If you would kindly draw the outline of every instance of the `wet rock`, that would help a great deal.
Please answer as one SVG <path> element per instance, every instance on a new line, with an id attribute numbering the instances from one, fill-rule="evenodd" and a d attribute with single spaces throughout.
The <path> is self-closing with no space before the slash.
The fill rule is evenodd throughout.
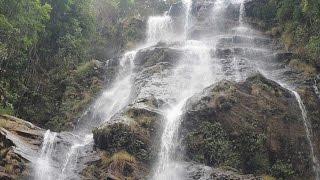
<path id="1" fill-rule="evenodd" d="M 293 53 L 287 52 L 281 52 L 277 53 L 274 55 L 276 60 L 280 62 L 288 62 L 292 59 L 293 55 Z"/>
<path id="2" fill-rule="evenodd" d="M 39 148 L 41 144 L 42 130 L 30 123 L 20 119 L 7 115 L 0 115 L 0 175 L 0 179 L 18 179 L 24 177 L 28 177 L 30 172 L 29 171 L 29 162 L 35 159 L 37 156 L 36 152 Z"/>
<path id="3" fill-rule="evenodd" d="M 90 163 L 87 168 L 84 169 L 81 174 L 83 179 L 116 179 L 114 180 L 121 179 L 143 179 L 146 175 L 146 169 L 147 169 L 145 165 L 136 160 L 136 158 L 127 152 L 123 150 L 115 153 L 109 153 L 105 151 L 97 149 L 97 152 L 100 159 L 97 161 Z"/>
<path id="4" fill-rule="evenodd" d="M 160 140 L 161 124 L 163 117 L 159 114 L 146 109 L 139 109 L 132 107 L 133 108 L 128 107 L 121 113 L 114 116 L 111 121 L 104 124 L 100 127 L 94 130 L 94 140 L 97 147 L 102 150 L 109 153 L 111 157 L 114 156 L 126 154 L 126 158 L 131 157 L 132 162 L 127 162 L 130 160 L 124 160 L 122 168 L 119 169 L 119 164 L 112 164 L 112 161 L 109 161 L 107 171 L 109 172 L 106 176 L 112 179 L 116 179 L 115 177 L 122 179 L 122 177 L 138 178 L 137 176 L 145 177 L 150 172 L 144 167 L 150 165 L 155 161 L 158 153 Z M 131 169 L 129 173 L 126 173 L 127 170 L 123 166 Z M 139 171 L 139 174 L 134 172 Z"/>
<path id="5" fill-rule="evenodd" d="M 207 166 L 191 163 L 189 164 L 187 164 L 186 171 L 189 172 L 188 175 L 187 179 L 190 180 L 223 180 L 227 179 L 234 180 L 258 180 L 262 179 L 260 177 L 256 177 L 253 175 L 242 175 L 237 172 L 234 171 L 221 169 L 217 168 L 212 168 Z"/>
<path id="6" fill-rule="evenodd" d="M 162 47 L 156 46 L 158 47 L 155 47 L 144 49 L 138 52 L 137 54 L 134 62 L 137 67 L 137 69 L 140 69 L 150 67 L 156 65 L 156 64 L 161 62 L 165 62 L 169 63 L 173 65 L 177 63 L 182 54 L 183 53 L 178 50 L 177 50 L 170 48 Z"/>
<path id="7" fill-rule="evenodd" d="M 239 13 L 240 5 L 241 4 L 232 4 L 230 3 L 226 9 L 225 16 L 227 18 L 232 20 L 237 21 L 239 20 L 239 16 L 240 12 Z"/>
<path id="8" fill-rule="evenodd" d="M 133 103 L 135 107 L 144 108 L 148 109 L 152 111 L 156 111 L 166 106 L 168 102 L 172 100 L 172 96 L 170 96 L 170 90 L 168 86 L 171 82 L 170 75 L 172 75 L 172 64 L 168 63 L 159 63 L 154 66 L 145 69 L 138 73 L 134 81 L 133 94 L 134 99 Z"/>
<path id="9" fill-rule="evenodd" d="M 307 81 L 299 86 L 297 87 L 297 91 L 300 95 L 305 106 L 307 111 L 307 116 L 308 116 L 307 120 L 310 124 L 310 126 L 312 131 L 312 135 L 311 139 L 315 145 L 314 144 L 315 153 L 319 160 L 320 156 L 320 100 L 313 86 L 314 86 L 314 80 L 312 79 L 308 81 Z"/>
<path id="10" fill-rule="evenodd" d="M 101 149 L 107 150 L 112 152 L 116 152 L 120 150 L 127 150 L 127 152 L 133 154 L 139 160 L 146 162 L 151 162 L 149 161 L 155 157 L 150 153 L 155 153 L 156 149 L 152 149 L 153 144 L 151 143 L 154 139 L 157 132 L 156 130 L 160 128 L 161 119 L 164 119 L 160 115 L 154 112 L 144 109 L 127 108 L 122 113 L 117 115 L 113 117 L 111 121 L 94 130 L 94 136 L 95 144 Z"/>
<path id="11" fill-rule="evenodd" d="M 304 128 L 301 118 L 301 112 L 295 98 L 290 92 L 274 82 L 269 80 L 259 74 L 249 78 L 244 82 L 238 83 L 227 81 L 222 81 L 205 89 L 201 93 L 194 96 L 188 100 L 183 117 L 183 121 L 180 129 L 180 133 L 185 149 L 187 159 L 193 160 L 213 167 L 226 166 L 238 169 L 244 173 L 253 173 L 257 174 L 270 173 L 275 176 L 284 178 L 293 177 L 313 177 L 312 166 L 310 162 L 308 144 L 306 140 Z M 277 169 L 279 164 L 287 169 Z M 286 171 L 287 173 L 278 171 Z"/>
<path id="12" fill-rule="evenodd" d="M 175 17 L 179 17 L 184 15 L 185 13 L 184 14 L 184 9 L 183 5 L 184 6 L 182 2 L 177 2 L 179 3 L 174 3 L 170 8 L 169 12 L 168 12 L 170 16 Z"/>

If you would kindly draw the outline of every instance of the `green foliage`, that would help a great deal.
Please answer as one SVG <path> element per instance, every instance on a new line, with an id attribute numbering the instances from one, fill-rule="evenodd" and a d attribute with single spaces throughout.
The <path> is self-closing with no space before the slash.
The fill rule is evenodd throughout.
<path id="1" fill-rule="evenodd" d="M 13 112 L 13 107 L 12 106 L 8 106 L 8 105 L 4 107 L 2 106 L 0 106 L 0 114 L 6 114 L 11 115 Z"/>
<path id="2" fill-rule="evenodd" d="M 285 179 L 289 179 L 294 175 L 294 171 L 292 165 L 292 164 L 281 161 L 278 161 L 272 166 L 271 171 L 272 175 L 278 179 L 282 180 Z"/>
<path id="3" fill-rule="evenodd" d="M 290 67 L 299 71 L 299 70 L 304 72 L 303 73 L 307 76 L 315 76 L 316 74 L 316 70 L 313 66 L 309 65 L 302 61 L 297 59 L 294 59 L 290 61 L 289 66 Z"/>
<path id="4" fill-rule="evenodd" d="M 237 168 L 239 164 L 239 158 L 235 152 L 233 151 L 232 144 L 228 139 L 220 123 L 216 123 L 212 124 L 208 122 L 203 122 L 198 129 L 192 132 L 188 133 L 186 140 L 187 148 L 188 153 L 191 153 L 189 157 L 193 157 L 195 161 L 196 160 L 213 166 L 228 166 L 232 167 Z"/>
<path id="5" fill-rule="evenodd" d="M 72 122 L 77 116 L 91 101 L 94 96 L 102 87 L 103 73 L 91 59 L 105 60 L 117 55 L 125 48 L 131 47 L 137 42 L 143 40 L 146 16 L 152 14 L 159 14 L 169 7 L 168 3 L 161 1 L 134 0 L 17 0 L 0 0 L 0 112 L 12 113 L 17 116 L 32 122 L 42 127 L 59 130 L 71 127 Z"/>
<path id="6" fill-rule="evenodd" d="M 91 39 L 95 36 L 95 24 L 91 0 L 68 0 L 64 1 L 44 0 L 0 0 L 0 90 L 1 94 L 0 101 L 2 110 L 8 113 L 12 113 L 12 109 L 8 109 L 9 105 L 13 103 L 15 114 L 38 125 L 43 126 L 49 122 L 52 118 L 58 114 L 63 100 L 64 83 L 67 74 L 82 62 L 90 60 L 93 55 L 90 52 Z"/>
<path id="7" fill-rule="evenodd" d="M 2 42 L 6 42 L 7 45 L 10 46 L 14 43 L 24 49 L 29 48 L 32 44 L 37 42 L 40 33 L 44 31 L 45 26 L 45 22 L 49 19 L 49 14 L 51 10 L 51 6 L 48 4 L 43 4 L 36 0 L 30 0 L 26 1 L 20 0 L 2 0 L 0 3 L 0 13 L 1 11 L 0 20 L 0 34 L 1 34 L 0 38 Z"/>
<path id="8" fill-rule="evenodd" d="M 311 36 L 309 39 L 309 41 L 307 45 L 306 46 L 307 51 L 310 58 L 310 59 L 314 60 L 311 62 L 315 63 L 317 62 L 312 62 L 317 60 L 319 61 L 318 57 L 319 59 L 320 47 L 320 36 Z"/>
<path id="9" fill-rule="evenodd" d="M 247 126 L 241 129 L 240 129 L 237 135 L 233 137 L 231 137 L 235 143 L 236 149 L 240 154 L 241 162 L 241 166 L 245 173 L 249 173 L 262 174 L 267 172 L 269 165 L 267 152 L 266 145 L 266 139 L 267 139 L 265 135 L 261 133 L 261 134 L 256 132 L 255 129 L 249 126 Z"/>
<path id="10" fill-rule="evenodd" d="M 276 14 L 276 10 L 275 5 L 274 3 L 266 4 L 259 3 L 258 6 L 257 4 L 253 10 L 254 15 L 260 19 L 268 21 L 272 21 Z"/>
<path id="11" fill-rule="evenodd" d="M 286 44 L 288 50 L 293 51 L 297 54 L 297 58 L 302 60 L 306 63 L 316 67 L 319 72 L 320 68 L 320 53 L 319 49 L 320 43 L 320 35 L 319 31 L 320 25 L 320 1 L 316 0 L 261 0 L 257 1 L 253 1 L 251 6 L 247 14 L 250 17 L 260 22 L 265 22 L 259 24 L 269 24 L 262 28 L 271 29 L 277 28 L 279 33 L 275 33 L 272 35 L 278 35 L 283 39 Z M 304 74 L 310 74 L 309 72 Z"/>

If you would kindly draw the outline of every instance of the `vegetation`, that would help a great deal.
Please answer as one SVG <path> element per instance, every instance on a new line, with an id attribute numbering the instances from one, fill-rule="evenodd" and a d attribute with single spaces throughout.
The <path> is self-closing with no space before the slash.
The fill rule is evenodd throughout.
<path id="1" fill-rule="evenodd" d="M 103 71 L 97 65 L 93 59 L 106 60 L 120 53 L 124 49 L 132 46 L 143 39 L 144 24 L 146 15 L 160 13 L 162 9 L 167 8 L 167 4 L 158 1 L 134 0 L 67 0 L 63 1 L 47 0 L 0 0 L 0 114 L 12 114 L 46 128 L 58 131 L 72 127 L 72 121 L 88 104 L 102 87 L 103 81 Z"/>
<path id="2" fill-rule="evenodd" d="M 187 151 L 191 156 L 189 157 L 194 157 L 194 160 L 208 164 L 214 166 L 222 166 L 239 167 L 239 158 L 233 149 L 231 140 L 229 141 L 220 123 L 215 123 L 213 124 L 206 122 L 199 127 L 197 131 L 188 134 L 186 140 L 188 150 Z"/>
<path id="3" fill-rule="evenodd" d="M 247 16 L 251 18 L 256 25 L 270 32 L 270 34 L 276 37 L 281 37 L 284 42 L 285 42 L 287 49 L 295 53 L 295 64 L 300 63 L 303 65 L 296 65 L 293 67 L 306 71 L 306 76 L 314 75 L 316 72 L 309 68 L 306 68 L 306 64 L 313 66 L 319 73 L 320 67 L 320 34 L 319 30 L 320 26 L 320 1 L 316 0 L 257 0 L 248 3 L 247 12 Z"/>

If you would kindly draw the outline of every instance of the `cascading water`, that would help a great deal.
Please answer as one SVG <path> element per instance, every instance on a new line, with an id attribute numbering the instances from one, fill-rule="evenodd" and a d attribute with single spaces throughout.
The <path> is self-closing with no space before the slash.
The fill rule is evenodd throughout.
<path id="1" fill-rule="evenodd" d="M 70 149 L 66 157 L 66 160 L 62 168 L 59 180 L 67 179 L 69 177 L 66 175 L 69 175 L 75 172 L 77 167 L 78 154 L 79 154 L 78 150 L 82 147 L 83 147 L 91 143 L 93 138 L 92 134 L 89 134 L 85 136 L 83 141 L 78 143 L 73 144 Z"/>
<path id="2" fill-rule="evenodd" d="M 172 34 L 173 34 L 172 20 L 170 16 L 166 15 L 162 15 L 164 16 L 153 16 L 149 17 L 148 21 L 147 34 L 148 37 L 146 42 L 150 44 L 159 42 L 161 40 L 165 41 L 169 41 L 173 38 Z"/>
<path id="3" fill-rule="evenodd" d="M 42 146 L 39 159 L 38 160 L 36 163 L 35 176 L 35 178 L 41 180 L 45 179 L 47 180 L 51 180 L 54 172 L 51 162 L 52 163 L 51 159 L 52 153 L 54 150 L 54 145 L 57 134 L 57 133 L 52 132 L 49 130 L 47 130 L 44 135 Z"/>
<path id="4" fill-rule="evenodd" d="M 176 103 L 172 104 L 170 108 L 165 111 L 166 123 L 165 121 L 164 131 L 161 140 L 161 146 L 158 165 L 153 178 L 161 180 L 166 179 L 183 179 L 183 172 L 179 172 L 179 164 L 176 159 L 173 158 L 178 144 L 178 139 L 177 134 L 180 123 L 180 117 L 183 112 L 182 110 L 185 103 L 190 97 L 212 83 L 215 82 L 214 69 L 210 55 L 210 49 L 203 42 L 191 40 L 188 40 L 185 47 L 183 47 L 186 53 L 181 62 L 174 70 L 173 81 L 176 83 L 171 84 L 172 96 L 175 97 Z"/>
<path id="5" fill-rule="evenodd" d="M 320 166 L 319 161 L 316 156 L 314 150 L 313 137 L 312 128 L 308 120 L 306 107 L 305 106 L 300 96 L 296 91 L 292 91 L 296 98 L 298 103 L 301 110 L 303 123 L 305 128 L 307 139 L 310 146 L 312 160 L 313 164 L 313 168 L 315 172 L 315 176 L 316 180 L 319 180 L 320 172 Z"/>
<path id="6" fill-rule="evenodd" d="M 190 20 L 192 5 L 192 0 L 183 0 L 185 11 L 184 42 L 184 46 L 180 47 L 184 52 L 184 55 L 181 59 L 179 64 L 175 68 L 172 77 L 172 81 L 169 88 L 176 102 L 170 104 L 170 108 L 166 110 L 164 114 L 166 121 L 164 125 L 164 129 L 161 140 L 161 147 L 159 155 L 159 159 L 152 179 L 164 180 L 167 179 L 184 179 L 184 169 L 179 165 L 179 160 L 175 158 L 175 154 L 178 143 L 178 129 L 180 125 L 180 117 L 183 112 L 183 107 L 188 99 L 193 95 L 212 83 L 217 79 L 217 75 L 214 75 L 214 72 L 220 72 L 221 70 L 214 71 L 219 67 L 217 66 L 213 66 L 214 62 L 210 55 L 210 49 L 205 42 L 193 40 L 188 40 L 188 31 L 190 24 Z"/>
<path id="7" fill-rule="evenodd" d="M 244 22 L 245 14 L 245 1 L 241 2 L 240 7 L 240 9 L 239 22 L 241 26 Z"/>
<path id="8" fill-rule="evenodd" d="M 56 151 L 62 151 L 66 154 L 58 154 L 62 156 L 62 160 L 53 160 L 54 153 L 56 146 L 55 138 L 57 135 L 62 136 L 67 136 L 62 133 L 59 134 L 48 131 L 45 134 L 40 157 L 35 166 L 35 179 L 41 180 L 60 179 L 58 180 L 71 179 L 80 179 L 79 174 L 81 168 L 79 168 L 79 159 L 88 156 L 87 152 L 93 152 L 93 136 L 91 132 L 93 128 L 108 120 L 116 113 L 122 109 L 128 103 L 131 90 L 131 78 L 134 58 L 137 51 L 130 51 L 124 55 L 120 61 L 120 69 L 118 77 L 112 88 L 105 91 L 97 100 L 92 107 L 93 111 L 89 117 L 92 121 L 80 125 L 72 132 L 66 134 L 72 138 L 65 139 L 68 141 L 69 147 L 66 152 L 60 149 Z M 82 118 L 88 118 L 86 111 Z M 55 166 L 51 166 L 51 162 L 55 162 Z"/>
<path id="9" fill-rule="evenodd" d="M 75 134 L 78 134 L 78 138 L 73 142 L 67 154 L 60 173 L 59 178 L 61 180 L 68 179 L 71 177 L 76 177 L 78 168 L 77 166 L 78 160 L 81 156 L 86 156 L 86 154 L 81 154 L 81 150 L 85 147 L 93 144 L 93 136 L 91 132 L 92 128 L 93 128 L 104 122 L 108 121 L 113 115 L 121 110 L 128 102 L 130 97 L 131 87 L 131 78 L 133 66 L 134 65 L 133 61 L 137 51 L 130 51 L 125 54 L 120 61 L 120 65 L 121 69 L 119 73 L 118 78 L 112 88 L 102 93 L 102 95 L 98 99 L 93 106 L 93 114 L 92 119 L 98 119 L 97 123 L 90 122 L 91 125 L 87 126 L 83 131 L 83 127 L 81 132 L 75 132 Z M 82 132 L 88 132 L 87 134 L 83 134 Z"/>
<path id="10" fill-rule="evenodd" d="M 185 11 L 185 18 L 184 33 L 184 38 L 187 39 L 188 35 L 188 29 L 190 25 L 190 20 L 192 9 L 192 0 L 183 0 L 183 4 L 184 4 L 186 10 Z"/>
<path id="11" fill-rule="evenodd" d="M 259 71 L 263 73 L 266 77 L 273 80 L 282 85 L 282 87 L 286 88 L 287 89 L 293 93 L 299 105 L 299 107 L 301 111 L 302 118 L 308 143 L 310 147 L 310 151 L 311 159 L 313 164 L 313 168 L 315 173 L 315 180 L 319 180 L 320 172 L 320 166 L 319 161 L 315 153 L 313 140 L 313 136 L 311 124 L 308 122 L 307 111 L 305 106 L 300 96 L 297 92 L 293 90 L 294 88 L 289 85 L 291 83 L 285 83 L 283 82 L 285 78 L 283 80 L 283 77 L 278 77 L 278 75 L 282 74 L 280 70 L 280 74 L 275 73 L 277 72 L 273 68 L 273 72 L 268 72 L 267 67 L 265 66 L 271 66 L 272 63 L 269 62 L 269 65 L 267 65 L 264 63 L 260 64 L 260 63 L 256 64 L 257 67 Z M 240 26 L 243 26 L 244 22 L 245 12 L 245 1 L 242 1 L 240 7 L 240 13 L 239 20 Z M 250 31 L 246 31 L 246 35 L 250 35 Z M 239 33 L 243 33 L 243 28 L 241 32 Z M 265 54 L 268 55 L 268 53 Z"/>
<path id="12" fill-rule="evenodd" d="M 205 24 L 198 23 L 196 17 L 192 18 L 192 0 L 182 0 L 185 13 L 183 38 L 175 38 L 175 21 L 169 15 L 157 16 L 152 16 L 148 19 L 146 47 L 152 46 L 161 41 L 171 42 L 176 40 L 180 42 L 164 45 L 165 47 L 184 52 L 182 56 L 175 65 L 166 82 L 159 81 L 167 88 L 163 94 L 170 97 L 167 103 L 170 107 L 162 111 L 165 118 L 164 129 L 161 139 L 159 156 L 152 179 L 164 180 L 169 179 L 186 179 L 185 169 L 180 163 L 176 153 L 178 146 L 178 131 L 181 121 L 180 117 L 183 113 L 183 108 L 188 98 L 199 92 L 204 88 L 224 78 L 237 81 L 241 81 L 251 73 L 261 69 L 265 70 L 266 77 L 275 80 L 282 77 L 283 71 L 274 68 L 268 57 L 273 57 L 272 51 L 268 50 L 269 41 L 244 25 L 245 8 L 243 0 L 234 0 L 226 1 L 222 0 L 210 1 L 213 5 L 211 17 L 207 17 L 210 21 Z M 83 116 L 85 123 L 81 121 L 76 129 L 67 136 L 73 137 L 67 143 L 67 151 L 60 155 L 63 160 L 57 162 L 51 158 L 55 151 L 56 139 L 66 135 L 47 132 L 45 136 L 39 162 L 36 167 L 36 179 L 80 179 L 79 159 L 83 159 L 89 151 L 93 151 L 92 129 L 107 121 L 131 102 L 132 79 L 136 76 L 133 71 L 136 54 L 142 47 L 124 54 L 120 61 L 120 72 L 112 87 L 104 92 Z M 307 112 L 298 94 L 294 93 L 299 103 L 307 136 L 311 149 L 312 159 L 318 180 L 319 176 L 319 164 L 313 149 L 311 128 L 307 120 Z M 239 21 L 227 19 L 224 14 L 227 8 L 233 1 L 240 6 Z M 199 28 L 197 40 L 189 40 L 194 38 L 189 31 Z M 223 68 L 233 71 L 229 75 Z M 145 93 L 151 93 L 147 89 Z M 222 52 L 221 57 L 218 52 Z M 259 61 L 261 59 L 266 61 Z"/>

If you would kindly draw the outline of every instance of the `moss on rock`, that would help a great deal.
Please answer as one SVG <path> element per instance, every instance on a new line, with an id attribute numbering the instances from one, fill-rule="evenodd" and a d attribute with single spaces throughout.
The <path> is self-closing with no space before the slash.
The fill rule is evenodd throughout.
<path id="1" fill-rule="evenodd" d="M 180 130 L 180 134 L 182 139 L 185 144 L 186 155 L 188 159 L 211 166 L 218 167 L 229 166 L 233 168 L 238 169 L 243 173 L 252 173 L 258 175 L 269 174 L 273 175 L 277 178 L 284 178 L 296 179 L 313 176 L 312 167 L 309 154 L 308 144 L 306 140 L 304 128 L 301 118 L 301 114 L 296 99 L 290 92 L 274 82 L 269 80 L 259 74 L 249 78 L 244 82 L 237 83 L 228 81 L 222 81 L 205 89 L 202 93 L 196 95 L 189 99 L 185 108 L 186 112 L 183 117 L 183 121 Z"/>

